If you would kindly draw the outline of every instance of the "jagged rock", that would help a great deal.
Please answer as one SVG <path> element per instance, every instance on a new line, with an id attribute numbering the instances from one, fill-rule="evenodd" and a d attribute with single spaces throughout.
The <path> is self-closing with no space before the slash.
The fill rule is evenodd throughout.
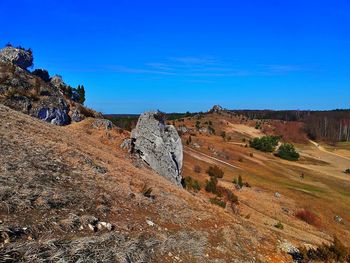
<path id="1" fill-rule="evenodd" d="M 182 178 L 181 173 L 183 158 L 183 149 L 181 140 L 174 126 L 165 124 L 163 114 L 157 110 L 153 112 L 146 112 L 141 115 L 136 126 L 132 131 L 131 135 L 132 141 L 132 151 L 145 161 L 150 167 L 158 173 L 177 185 L 181 185 L 181 180 Z"/>
<path id="2" fill-rule="evenodd" d="M 51 84 L 58 88 L 62 86 L 66 86 L 66 85 L 63 80 L 61 76 L 57 75 L 56 75 L 52 77 L 50 81 Z"/>
<path id="3" fill-rule="evenodd" d="M 223 111 L 224 110 L 223 107 L 222 107 L 219 105 L 215 105 L 207 112 L 214 113 L 219 113 Z"/>
<path id="4" fill-rule="evenodd" d="M 4 61 L 7 61 L 13 64 L 18 66 L 23 69 L 27 69 L 28 67 L 32 66 L 33 62 L 33 56 L 31 51 L 13 47 L 9 46 L 4 48 L 0 51 L 0 59 Z"/>
<path id="5" fill-rule="evenodd" d="M 120 146 L 121 149 L 126 149 L 130 150 L 131 148 L 131 140 L 132 139 L 128 138 L 124 140 L 123 141 Z"/>
<path id="6" fill-rule="evenodd" d="M 38 113 L 38 118 L 39 118 L 47 122 L 51 122 L 53 124 L 61 126 L 66 125 L 67 125 L 70 123 L 70 119 L 66 111 L 66 110 L 59 109 L 55 108 L 41 108 Z"/>
<path id="7" fill-rule="evenodd" d="M 77 122 L 79 122 L 83 120 L 84 118 L 85 120 L 85 116 L 82 114 L 81 113 L 79 109 L 77 108 L 73 109 L 72 112 L 71 117 L 72 121 Z"/>
<path id="8" fill-rule="evenodd" d="M 339 223 L 343 223 L 343 218 L 338 215 L 335 215 L 334 218 L 335 221 Z"/>
<path id="9" fill-rule="evenodd" d="M 184 125 L 180 125 L 177 129 L 178 131 L 184 133 L 186 133 L 190 130 Z"/>
<path id="10" fill-rule="evenodd" d="M 108 130 L 112 129 L 113 125 L 111 121 L 104 119 L 97 119 L 92 123 L 92 127 L 98 129 L 102 127 L 103 128 L 107 130 Z"/>

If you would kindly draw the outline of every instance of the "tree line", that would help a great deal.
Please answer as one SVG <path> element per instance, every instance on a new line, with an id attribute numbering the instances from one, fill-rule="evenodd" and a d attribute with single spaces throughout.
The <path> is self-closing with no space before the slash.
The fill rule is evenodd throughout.
<path id="1" fill-rule="evenodd" d="M 243 116 L 249 119 L 269 119 L 287 121 L 296 121 L 303 122 L 305 131 L 311 139 L 317 140 L 321 140 L 333 143 L 343 141 L 350 141 L 350 109 L 336 109 L 338 110 L 322 111 L 310 111 L 288 110 L 277 111 L 269 110 L 236 110 L 231 112 L 234 114 Z"/>

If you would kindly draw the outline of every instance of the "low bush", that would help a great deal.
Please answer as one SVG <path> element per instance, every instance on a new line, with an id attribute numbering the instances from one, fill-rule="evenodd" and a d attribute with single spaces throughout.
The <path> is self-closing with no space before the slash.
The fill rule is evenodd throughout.
<path id="1" fill-rule="evenodd" d="M 280 136 L 264 136 L 260 138 L 254 138 L 254 139 L 250 141 L 250 147 L 251 147 L 264 152 L 273 152 L 278 144 L 279 140 L 280 140 Z"/>
<path id="2" fill-rule="evenodd" d="M 218 166 L 214 165 L 216 166 L 211 166 L 207 169 L 207 173 L 210 177 L 223 178 L 224 174 L 223 170 L 221 170 Z"/>
<path id="3" fill-rule="evenodd" d="M 226 206 L 226 202 L 216 197 L 212 198 L 210 198 L 209 201 L 213 204 L 217 205 L 223 208 L 227 207 Z"/>
<path id="4" fill-rule="evenodd" d="M 299 210 L 295 215 L 297 218 L 311 225 L 318 226 L 320 226 L 320 219 L 317 215 L 310 211 L 303 209 L 304 210 Z"/>
<path id="5" fill-rule="evenodd" d="M 288 143 L 285 143 L 280 146 L 276 155 L 283 159 L 289 160 L 292 161 L 296 161 L 298 160 L 300 156 L 299 153 L 297 153 L 293 145 Z"/>
<path id="6" fill-rule="evenodd" d="M 284 226 L 283 225 L 280 221 L 273 226 L 275 227 L 282 230 L 283 228 L 284 230 Z"/>
<path id="7" fill-rule="evenodd" d="M 31 73 L 34 75 L 40 78 L 45 82 L 50 82 L 50 76 L 47 70 L 43 69 L 36 69 Z"/>
<path id="8" fill-rule="evenodd" d="M 299 255 L 291 255 L 294 257 L 302 258 L 302 262 L 309 262 L 313 261 L 326 262 L 350 262 L 350 248 L 345 246 L 337 237 L 334 237 L 333 243 L 329 245 L 327 244 L 323 244 L 317 248 L 311 248 L 309 249 L 304 247 L 298 248 L 299 252 Z"/>
<path id="9" fill-rule="evenodd" d="M 195 171 L 193 172 L 200 173 L 201 173 L 202 170 L 200 166 L 199 165 L 195 165 L 193 170 Z"/>
<path id="10" fill-rule="evenodd" d="M 235 204 L 239 203 L 238 202 L 238 198 L 231 190 L 227 189 L 225 189 L 225 194 L 227 198 L 227 200 Z"/>
<path id="11" fill-rule="evenodd" d="M 350 168 L 349 168 L 344 171 L 346 174 L 350 174 Z"/>
<path id="12" fill-rule="evenodd" d="M 233 184 L 235 184 L 237 188 L 242 188 L 244 185 L 249 187 L 251 186 L 247 183 L 248 182 L 244 183 L 241 175 L 239 175 L 237 180 L 236 176 L 233 180 Z"/>
<path id="13" fill-rule="evenodd" d="M 189 190 L 194 190 L 192 191 L 196 192 L 200 191 L 201 187 L 198 181 L 193 179 L 191 176 L 188 176 L 184 178 L 184 187 Z"/>
<path id="14" fill-rule="evenodd" d="M 147 184 L 145 184 L 142 189 L 141 191 L 142 195 L 148 198 L 154 198 L 154 196 L 152 194 L 152 190 L 153 192 L 152 188 L 147 186 Z"/>
<path id="15" fill-rule="evenodd" d="M 205 189 L 207 192 L 215 193 L 213 194 L 218 194 L 217 184 L 218 182 L 217 178 L 214 176 L 212 177 L 211 177 L 209 181 L 207 179 Z"/>

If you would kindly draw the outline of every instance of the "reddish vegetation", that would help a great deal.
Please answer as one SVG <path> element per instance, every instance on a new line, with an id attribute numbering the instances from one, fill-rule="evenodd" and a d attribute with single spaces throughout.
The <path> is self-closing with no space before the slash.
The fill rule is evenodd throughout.
<path id="1" fill-rule="evenodd" d="M 285 141 L 297 143 L 306 143 L 308 140 L 306 132 L 304 130 L 304 125 L 302 122 L 292 121 L 288 122 L 284 121 L 273 120 L 269 122 L 271 122 L 271 126 L 267 127 L 264 124 L 263 129 L 264 131 L 273 133 L 275 135 L 282 135 L 282 139 Z"/>
<path id="2" fill-rule="evenodd" d="M 320 218 L 312 212 L 304 209 L 303 210 L 299 210 L 296 214 L 296 217 L 302 220 L 311 225 L 318 226 L 322 225 L 321 224 Z"/>

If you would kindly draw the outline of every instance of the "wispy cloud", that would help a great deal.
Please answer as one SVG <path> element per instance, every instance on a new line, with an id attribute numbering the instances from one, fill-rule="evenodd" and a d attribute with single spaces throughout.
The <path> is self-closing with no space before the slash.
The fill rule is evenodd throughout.
<path id="1" fill-rule="evenodd" d="M 265 70 L 266 71 L 270 73 L 276 73 L 280 74 L 293 72 L 304 71 L 305 69 L 305 68 L 299 65 L 290 65 L 272 64 L 268 64 L 266 65 L 262 65 L 262 66 Z"/>
<path id="2" fill-rule="evenodd" d="M 259 64 L 246 66 L 247 68 L 237 66 L 230 63 L 221 61 L 213 57 L 170 57 L 158 62 L 149 62 L 139 66 L 140 67 L 132 67 L 120 65 L 111 66 L 110 69 L 115 72 L 119 72 L 133 74 L 141 74 L 179 76 L 193 78 L 218 77 L 233 77 L 256 76 L 268 76 L 288 74 L 301 71 L 305 71 L 305 68 L 299 65 L 285 64 Z"/>
<path id="3" fill-rule="evenodd" d="M 174 75 L 174 73 L 169 72 L 165 70 L 161 70 L 153 69 L 149 67 L 141 68 L 136 68 L 123 66 L 118 65 L 114 66 L 109 67 L 111 71 L 118 72 L 134 74 L 146 74 L 165 75 Z"/>
<path id="4" fill-rule="evenodd" d="M 194 64 L 201 65 L 205 64 L 206 65 L 211 64 L 215 64 L 217 61 L 212 57 L 170 57 L 169 59 L 172 61 L 181 63 L 185 64 L 189 64 L 193 65 Z"/>

